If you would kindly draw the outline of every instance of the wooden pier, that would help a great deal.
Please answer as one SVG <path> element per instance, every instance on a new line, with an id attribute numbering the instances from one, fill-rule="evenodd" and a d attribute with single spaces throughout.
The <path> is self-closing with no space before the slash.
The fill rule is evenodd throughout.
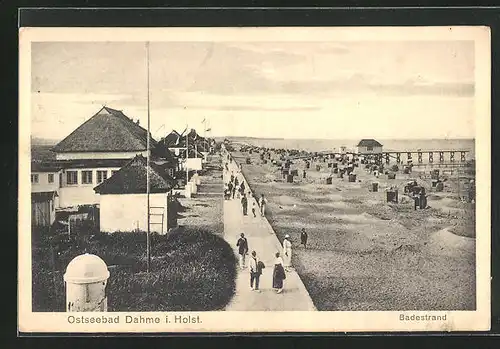
<path id="1" fill-rule="evenodd" d="M 405 152 L 393 151 L 386 151 L 379 154 L 362 153 L 352 154 L 370 158 L 374 158 L 380 162 L 385 161 L 386 165 L 391 162 L 391 158 L 396 160 L 396 163 L 403 163 L 403 158 L 406 158 L 407 163 L 420 164 L 426 163 L 427 164 L 434 164 L 432 163 L 452 165 L 459 163 L 465 163 L 467 160 L 467 154 L 470 150 L 418 150 L 416 151 L 409 151 Z M 424 153 L 425 155 L 425 159 L 428 161 L 424 161 Z M 416 163 L 412 160 L 416 159 Z"/>
<path id="2" fill-rule="evenodd" d="M 467 163 L 467 154 L 471 151 L 467 150 L 419 150 L 415 151 L 384 151 L 380 153 L 363 153 L 347 152 L 343 153 L 337 152 L 318 152 L 316 157 L 325 157 L 323 156 L 335 157 L 350 155 L 357 157 L 363 157 L 366 159 L 372 159 L 379 163 L 383 163 L 390 164 L 392 159 L 398 164 L 402 164 L 406 161 L 407 164 L 411 163 L 414 166 L 426 164 L 425 165 L 437 164 L 435 165 L 458 166 Z M 289 160 L 304 159 L 311 158 L 311 155 L 303 155 L 301 156 L 294 156 L 288 157 Z"/>

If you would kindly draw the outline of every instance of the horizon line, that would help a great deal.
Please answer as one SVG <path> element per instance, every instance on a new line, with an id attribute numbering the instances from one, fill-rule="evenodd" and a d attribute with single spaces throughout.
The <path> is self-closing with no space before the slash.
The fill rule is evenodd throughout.
<path id="1" fill-rule="evenodd" d="M 273 140 L 301 140 L 338 141 L 358 141 L 362 139 L 368 139 L 368 138 L 359 137 L 357 138 L 312 138 L 308 137 L 304 138 L 277 137 L 269 137 L 247 136 L 234 136 L 222 135 L 220 136 L 216 136 L 208 137 L 213 139 L 220 138 L 243 138 L 250 139 Z M 434 137 L 426 138 L 428 137 L 405 138 L 393 138 L 371 137 L 370 139 L 397 141 L 427 140 L 475 140 L 477 137 L 448 137 L 438 138 Z M 65 138 L 60 139 L 52 138 L 48 138 L 30 135 L 31 139 L 44 140 L 42 141 L 59 142 Z"/>

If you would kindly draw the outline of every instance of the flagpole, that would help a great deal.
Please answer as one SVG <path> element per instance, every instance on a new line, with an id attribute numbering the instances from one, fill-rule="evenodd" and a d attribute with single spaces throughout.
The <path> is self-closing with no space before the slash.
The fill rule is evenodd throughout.
<path id="1" fill-rule="evenodd" d="M 188 162 L 189 154 L 189 130 L 186 135 L 186 185 L 188 184 L 189 176 Z"/>
<path id="2" fill-rule="evenodd" d="M 150 242 L 150 90 L 149 57 L 149 42 L 146 42 L 147 56 L 147 119 L 148 117 L 147 126 L 147 133 L 148 131 L 147 140 L 147 194 L 147 255 L 147 271 L 149 274 L 150 268 L 151 257 L 150 253 L 151 249 Z"/>

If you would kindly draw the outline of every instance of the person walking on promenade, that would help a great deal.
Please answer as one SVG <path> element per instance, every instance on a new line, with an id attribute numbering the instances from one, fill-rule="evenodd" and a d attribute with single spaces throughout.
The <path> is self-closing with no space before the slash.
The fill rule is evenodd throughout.
<path id="1" fill-rule="evenodd" d="M 228 185 L 228 199 L 230 199 L 233 191 L 233 186 L 232 182 L 229 182 Z"/>
<path id="2" fill-rule="evenodd" d="M 262 269 L 265 268 L 263 262 L 258 259 L 255 251 L 252 251 L 251 257 L 249 262 L 250 270 L 250 284 L 251 290 L 254 290 L 260 293 L 259 285 L 260 277 L 262 273 Z M 254 285 L 255 282 L 255 287 Z"/>
<path id="3" fill-rule="evenodd" d="M 292 249 L 292 245 L 290 241 L 290 236 L 287 234 L 284 239 L 283 244 L 283 251 L 284 267 L 287 272 L 288 272 L 291 266 Z"/>
<path id="4" fill-rule="evenodd" d="M 274 264 L 273 275 L 272 286 L 273 284 L 273 289 L 275 289 L 278 294 L 282 292 L 283 290 L 283 282 L 286 278 L 286 276 L 285 271 L 283 267 L 283 261 L 281 257 L 279 252 L 275 253 L 276 258 Z"/>
<path id="5" fill-rule="evenodd" d="M 265 211 L 267 203 L 267 201 L 264 196 L 264 194 L 262 194 L 260 199 L 259 202 L 261 216 L 264 217 L 265 215 Z"/>
<path id="6" fill-rule="evenodd" d="M 232 197 L 234 200 L 236 191 L 236 187 L 234 184 L 232 187 Z"/>
<path id="7" fill-rule="evenodd" d="M 252 203 L 252 212 L 254 219 L 256 216 L 256 204 L 254 200 Z"/>
<path id="8" fill-rule="evenodd" d="M 245 237 L 244 233 L 241 233 L 236 245 L 238 247 L 238 251 L 240 264 L 240 268 L 243 269 L 245 268 L 245 262 L 246 256 L 248 253 L 248 242 L 246 238 Z"/>
<path id="9" fill-rule="evenodd" d="M 235 176 L 234 178 L 234 172 L 231 172 L 230 181 L 232 184 L 234 181 Z"/>
<path id="10" fill-rule="evenodd" d="M 247 216 L 247 212 L 248 202 L 246 195 L 243 193 L 241 200 L 242 208 L 244 217 L 245 216 Z"/>
<path id="11" fill-rule="evenodd" d="M 302 228 L 301 235 L 301 244 L 305 246 L 303 247 L 307 249 L 307 243 L 308 235 L 306 231 L 305 232 L 305 228 Z"/>

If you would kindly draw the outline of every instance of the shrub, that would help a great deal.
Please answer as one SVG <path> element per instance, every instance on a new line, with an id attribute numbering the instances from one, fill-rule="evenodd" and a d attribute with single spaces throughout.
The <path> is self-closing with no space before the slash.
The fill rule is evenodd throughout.
<path id="1" fill-rule="evenodd" d="M 33 251 L 33 311 L 64 311 L 65 298 L 63 276 L 67 264 L 76 256 L 86 252 L 98 255 L 110 266 L 116 266 L 111 269 L 111 275 L 108 281 L 108 310 L 113 311 L 203 311 L 223 309 L 233 296 L 235 288 L 236 270 L 236 258 L 231 247 L 224 239 L 207 231 L 188 228 L 164 235 L 151 234 L 151 272 L 146 274 L 146 234 L 139 232 L 118 232 L 111 234 L 100 233 L 94 236 L 72 241 L 65 245 L 61 243 L 54 247 L 48 244 Z M 53 264 L 51 258 L 51 248 L 58 252 Z M 55 275 L 51 272 L 56 268 Z"/>

